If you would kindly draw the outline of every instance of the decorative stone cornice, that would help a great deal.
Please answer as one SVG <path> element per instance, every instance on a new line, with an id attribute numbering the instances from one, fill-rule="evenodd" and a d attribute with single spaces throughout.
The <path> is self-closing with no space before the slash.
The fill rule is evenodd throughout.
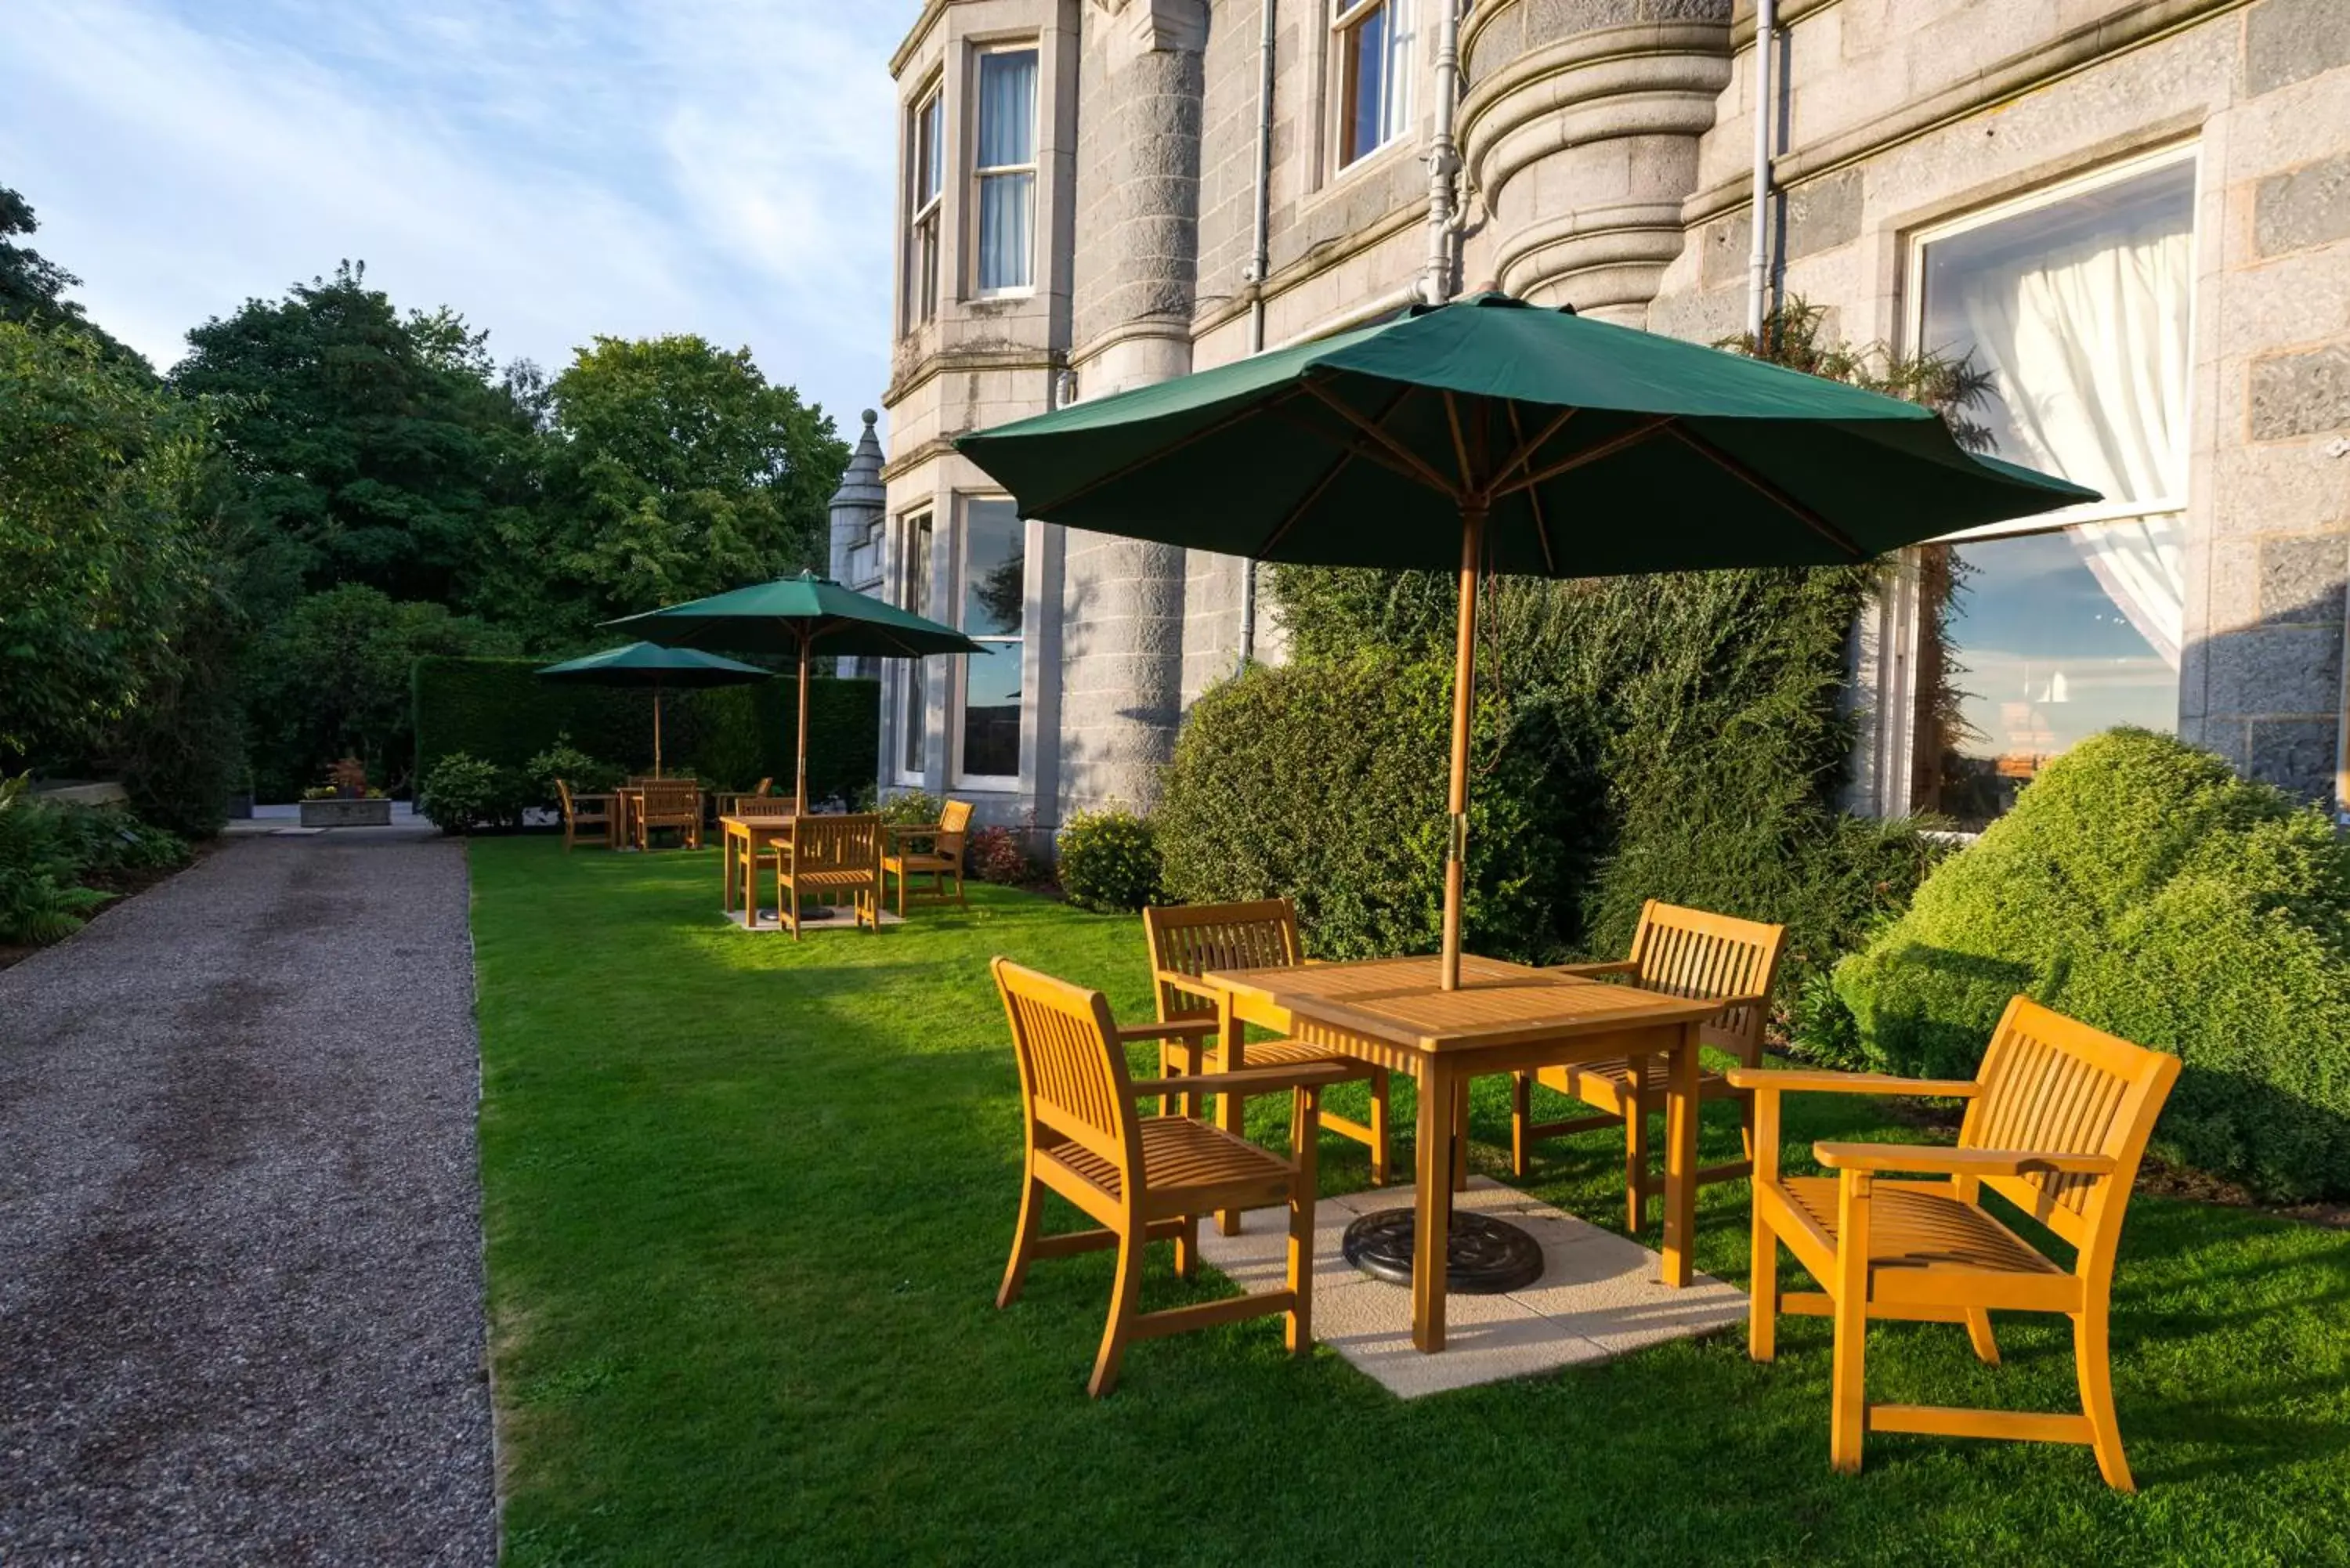
<path id="1" fill-rule="evenodd" d="M 1209 26 L 1206 0 L 1091 0 L 1094 6 L 1104 17 L 1105 36 L 1113 47 L 1113 58 L 1120 62 L 1138 54 L 1161 52 L 1200 53 L 1205 47 Z"/>

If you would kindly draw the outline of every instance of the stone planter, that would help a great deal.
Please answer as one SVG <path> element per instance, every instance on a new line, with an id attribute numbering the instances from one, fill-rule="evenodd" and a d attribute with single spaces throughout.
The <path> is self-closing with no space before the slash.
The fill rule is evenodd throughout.
<path id="1" fill-rule="evenodd" d="M 387 799 L 344 799 L 305 800 L 299 803 L 301 826 L 307 827 L 340 827 L 389 826 L 390 822 L 390 802 Z"/>

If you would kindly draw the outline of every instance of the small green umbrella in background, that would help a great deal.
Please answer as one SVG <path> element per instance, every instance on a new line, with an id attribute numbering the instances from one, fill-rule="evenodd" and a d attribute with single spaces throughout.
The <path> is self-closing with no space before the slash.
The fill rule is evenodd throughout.
<path id="1" fill-rule="evenodd" d="M 1024 517 L 1263 561 L 1460 571 L 1441 973 L 1446 989 L 1458 989 L 1477 583 L 1483 572 L 1577 577 L 1667 571 L 1852 563 L 1959 529 L 2096 499 L 2095 492 L 1960 449 L 1938 414 L 1920 406 L 1725 352 L 1486 294 L 961 438 L 957 448 L 1011 491 Z"/>
<path id="2" fill-rule="evenodd" d="M 544 679 L 592 685 L 650 688 L 653 695 L 653 775 L 662 776 L 660 691 L 666 687 L 696 689 L 750 683 L 772 678 L 773 671 L 689 649 L 672 649 L 641 641 L 542 668 L 535 672 Z"/>
<path id="3" fill-rule="evenodd" d="M 793 653 L 797 659 L 799 701 L 795 800 L 797 813 L 807 811 L 806 784 L 809 659 L 816 655 L 897 658 L 989 651 L 962 633 L 806 571 L 796 577 L 784 578 L 608 622 L 672 649 L 725 649 L 741 653 Z"/>

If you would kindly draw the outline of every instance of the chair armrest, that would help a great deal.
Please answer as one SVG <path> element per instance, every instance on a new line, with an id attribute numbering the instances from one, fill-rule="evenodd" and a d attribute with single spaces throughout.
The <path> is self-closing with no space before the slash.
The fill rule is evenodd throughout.
<path id="1" fill-rule="evenodd" d="M 1154 1023 L 1116 1026 L 1113 1036 L 1118 1044 L 1124 1044 L 1154 1040 L 1211 1034 L 1217 1033 L 1218 1025 L 1213 1019 L 1170 1020 Z"/>
<path id="2" fill-rule="evenodd" d="M 1313 1063 L 1240 1069 L 1232 1072 L 1139 1079 L 1129 1084 L 1128 1094 L 1137 1097 L 1166 1095 L 1232 1093 L 1250 1096 L 1347 1082 L 1359 1075 L 1358 1070 L 1338 1063 Z"/>
<path id="3" fill-rule="evenodd" d="M 888 835 L 892 839 L 906 837 L 938 836 L 944 832 L 942 825 L 937 824 L 920 825 L 885 825 Z"/>
<path id="4" fill-rule="evenodd" d="M 1627 960 L 1549 966 L 1549 971 L 1585 978 L 1637 977 L 1640 971 L 1637 961 Z"/>
<path id="5" fill-rule="evenodd" d="M 1170 986 L 1189 995 L 1213 1002 L 1219 994 L 1215 989 L 1203 983 L 1198 975 L 1186 971 L 1158 968 L 1154 970 L 1154 979 L 1160 983 Z"/>
<path id="6" fill-rule="evenodd" d="M 1981 1085 L 1972 1080 L 1929 1080 L 1906 1078 L 1892 1075 L 1804 1069 L 1783 1070 L 1744 1067 L 1729 1069 L 1725 1076 L 1733 1088 L 1771 1092 L 1824 1092 L 1887 1096 L 1970 1098 L 1981 1094 Z"/>
<path id="7" fill-rule="evenodd" d="M 1825 1141 L 1814 1144 L 1814 1157 L 1825 1168 L 1877 1173 L 1986 1177 L 2035 1174 L 2110 1175 L 2118 1168 L 2114 1158 L 2097 1154 L 2070 1154 L 1914 1145 Z"/>

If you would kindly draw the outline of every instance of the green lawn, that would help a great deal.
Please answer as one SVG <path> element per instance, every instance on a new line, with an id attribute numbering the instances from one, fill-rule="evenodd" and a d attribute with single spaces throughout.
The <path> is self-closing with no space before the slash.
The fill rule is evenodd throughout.
<path id="1" fill-rule="evenodd" d="M 1110 1400 L 1083 1394 L 1108 1299 L 1108 1255 L 1039 1263 L 1014 1310 L 992 1306 L 1012 1224 L 1021 1146 L 1015 1071 L 985 962 L 997 952 L 1107 990 L 1123 1018 L 1149 1016 L 1140 924 L 983 887 L 972 905 L 874 935 L 746 936 L 719 923 L 714 853 L 618 857 L 512 838 L 472 846 L 484 1077 L 482 1121 L 494 1348 L 513 1563 L 1324 1562 L 1897 1563 L 2350 1562 L 2350 1236 L 2235 1211 L 2141 1198 L 2130 1216 L 2116 1300 L 2116 1392 L 2141 1494 L 2108 1493 L 2085 1449 L 1880 1437 L 1857 1480 L 1826 1469 L 1827 1324 L 1785 1319 L 1776 1365 L 1749 1364 L 1739 1334 L 1661 1347 L 1600 1367 L 1400 1403 L 1327 1351 L 1285 1360 L 1276 1318 L 1138 1345 Z M 1908 1401 L 2074 1408 L 2069 1337 L 2062 1320 L 2002 1314 L 2002 1368 L 1979 1366 L 1957 1327 L 1890 1324 L 1871 1334 L 1871 1394 Z M 1554 1147 L 1534 1189 L 1599 1224 L 1621 1226 L 1618 1144 L 1597 1133 Z M 1747 1259 L 1744 1186 L 1703 1190 L 1699 1264 L 1742 1282 Z M 1794 1099 L 1788 1138 L 1893 1135 L 1869 1103 Z M 1478 1098 L 1476 1159 L 1500 1175 L 1507 1104 L 1498 1082 Z M 1362 1150 L 1325 1139 L 1326 1189 L 1363 1184 Z M 1159 1248 L 1146 1302 L 1184 1299 Z"/>

